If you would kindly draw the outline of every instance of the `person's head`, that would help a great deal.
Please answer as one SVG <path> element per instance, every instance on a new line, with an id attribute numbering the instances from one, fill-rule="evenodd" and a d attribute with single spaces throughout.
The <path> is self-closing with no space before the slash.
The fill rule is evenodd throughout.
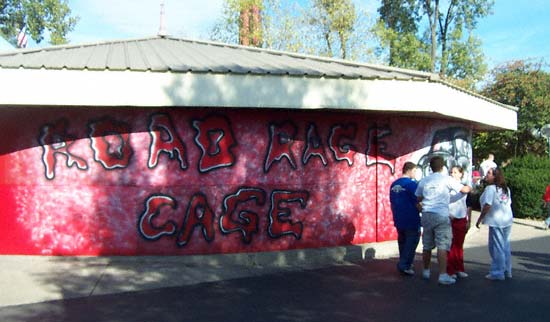
<path id="1" fill-rule="evenodd" d="M 417 167 L 413 162 L 405 162 L 402 169 L 402 174 L 411 178 L 414 178 L 415 176 L 415 171 Z"/>
<path id="2" fill-rule="evenodd" d="M 487 160 L 489 160 L 493 161 L 494 159 L 494 154 L 490 153 L 489 153 L 487 157 Z"/>
<path id="3" fill-rule="evenodd" d="M 507 187 L 505 179 L 502 170 L 498 168 L 492 168 L 487 171 L 487 174 L 485 178 L 485 179 L 489 185 L 493 184 L 503 189 L 506 194 L 507 192 Z"/>
<path id="4" fill-rule="evenodd" d="M 462 167 L 458 166 L 455 166 L 451 168 L 451 172 L 450 173 L 452 177 L 458 181 L 461 181 L 463 177 L 464 173 L 464 169 Z"/>
<path id="5" fill-rule="evenodd" d="M 439 156 L 435 156 L 437 157 L 433 157 L 430 161 L 430 167 L 433 173 L 440 172 L 442 171 L 445 165 L 445 162 L 443 158 Z"/>

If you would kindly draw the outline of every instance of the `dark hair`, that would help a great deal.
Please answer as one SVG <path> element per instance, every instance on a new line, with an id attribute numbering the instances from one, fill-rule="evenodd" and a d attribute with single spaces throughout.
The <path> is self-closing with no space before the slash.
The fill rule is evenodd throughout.
<path id="1" fill-rule="evenodd" d="M 439 156 L 435 156 L 437 157 L 433 157 L 430 161 L 430 167 L 433 173 L 439 172 L 444 168 L 445 164 L 445 162 L 443 158 Z"/>
<path id="2" fill-rule="evenodd" d="M 412 162 L 405 162 L 402 169 L 402 173 L 404 174 L 410 170 L 412 170 L 416 168 L 418 166 Z"/>
<path id="3" fill-rule="evenodd" d="M 492 168 L 488 170 L 488 174 L 491 170 L 492 171 L 494 178 L 493 184 L 497 187 L 502 189 L 505 194 L 508 195 L 508 188 L 505 179 L 504 175 L 501 169 L 497 168 Z"/>
<path id="4" fill-rule="evenodd" d="M 453 166 L 451 169 L 452 172 L 452 169 L 456 168 L 461 174 L 464 174 L 464 169 L 460 166 Z"/>

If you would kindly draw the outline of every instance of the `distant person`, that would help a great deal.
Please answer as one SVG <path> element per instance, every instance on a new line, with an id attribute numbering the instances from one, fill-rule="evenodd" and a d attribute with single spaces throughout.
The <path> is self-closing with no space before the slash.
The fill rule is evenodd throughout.
<path id="1" fill-rule="evenodd" d="M 497 164 L 494 161 L 494 155 L 491 153 L 489 153 L 487 157 L 480 165 L 480 171 L 481 177 L 483 180 L 486 176 L 489 169 L 497 168 Z"/>
<path id="2" fill-rule="evenodd" d="M 413 263 L 416 251 L 420 238 L 420 220 L 419 209 L 417 208 L 418 202 L 415 193 L 417 187 L 417 183 L 414 179 L 417 166 L 411 162 L 405 162 L 402 171 L 402 177 L 396 180 L 391 184 L 390 191 L 390 200 L 393 219 L 398 235 L 399 260 L 397 266 L 398 271 L 405 275 L 415 275 Z"/>
<path id="3" fill-rule="evenodd" d="M 478 187 L 480 186 L 481 176 L 480 171 L 476 170 L 475 169 L 472 173 L 472 183 L 471 188 Z"/>
<path id="4" fill-rule="evenodd" d="M 447 253 L 450 249 L 452 236 L 451 226 L 449 216 L 450 191 L 453 191 L 467 194 L 471 189 L 452 178 L 444 172 L 445 163 L 443 157 L 435 156 L 430 161 L 430 167 L 433 173 L 420 181 L 415 194 L 422 207 L 422 212 L 421 223 L 423 227 L 423 233 L 422 237 L 423 247 L 423 265 L 424 267 L 422 275 L 424 279 L 430 279 L 431 254 L 433 248 L 437 247 L 437 256 L 439 267 L 439 274 L 438 283 L 443 284 L 454 284 L 457 280 L 447 274 Z"/>
<path id="5" fill-rule="evenodd" d="M 549 228 L 550 226 L 550 185 L 548 185 L 547 184 L 546 189 L 544 196 L 543 194 L 544 206 L 547 210 L 547 217 L 544 222 L 544 227 L 543 227 L 545 230 Z"/>
<path id="6" fill-rule="evenodd" d="M 447 274 L 454 278 L 465 278 L 469 275 L 465 272 L 464 265 L 464 252 L 463 247 L 466 234 L 470 227 L 471 215 L 472 208 L 467 206 L 467 200 L 468 194 L 464 194 L 459 192 L 451 191 L 449 210 L 449 214 L 451 222 L 452 234 L 452 241 L 447 260 Z M 451 177 L 455 179 L 458 182 L 462 182 L 464 171 L 463 167 L 455 166 L 451 168 Z"/>
<path id="7" fill-rule="evenodd" d="M 511 194 L 510 190 L 507 186 L 501 169 L 489 169 L 486 176 L 487 185 L 480 198 L 481 208 L 481 213 L 476 224 L 477 229 L 481 223 L 489 226 L 488 248 L 492 260 L 489 273 L 485 277 L 490 280 L 504 280 L 505 276 L 511 279 L 512 273 L 510 236 L 513 219 L 513 215 L 511 207 Z"/>

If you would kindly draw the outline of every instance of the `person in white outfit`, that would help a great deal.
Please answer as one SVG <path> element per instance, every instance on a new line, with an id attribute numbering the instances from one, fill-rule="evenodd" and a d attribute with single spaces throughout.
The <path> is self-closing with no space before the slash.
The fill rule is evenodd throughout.
<path id="1" fill-rule="evenodd" d="M 422 275 L 424 279 L 430 279 L 431 251 L 437 247 L 437 254 L 439 270 L 439 275 L 438 282 L 441 284 L 453 284 L 457 281 L 446 273 L 447 264 L 447 253 L 451 247 L 452 234 L 449 213 L 450 191 L 460 192 L 466 194 L 471 190 L 469 186 L 465 186 L 445 173 L 445 160 L 441 157 L 437 156 L 430 159 L 430 167 L 433 173 L 420 181 L 415 194 L 422 207 L 422 213 L 421 222 L 423 229 L 422 239 L 423 245 L 423 261 L 424 267 Z"/>
<path id="2" fill-rule="evenodd" d="M 490 255 L 492 260 L 489 273 L 485 277 L 490 280 L 504 280 L 505 276 L 511 279 L 512 275 L 511 252 L 510 237 L 513 221 L 513 215 L 511 207 L 511 194 L 510 190 L 507 186 L 501 169 L 489 169 L 486 176 L 486 180 L 488 184 L 480 198 L 481 209 L 481 213 L 475 227 L 479 227 L 481 223 L 485 224 L 489 226 L 489 235 L 488 246 Z"/>
<path id="3" fill-rule="evenodd" d="M 467 205 L 467 194 L 457 193 L 453 191 L 451 194 L 449 208 L 449 213 L 451 221 L 452 233 L 452 241 L 450 250 L 448 254 L 447 263 L 447 272 L 450 276 L 464 278 L 468 277 L 464 267 L 464 253 L 463 246 L 467 232 L 470 228 L 471 210 Z M 458 166 L 451 167 L 451 177 L 460 182 L 462 181 L 464 173 L 463 167 Z"/>
<path id="4" fill-rule="evenodd" d="M 492 169 L 497 168 L 497 164 L 494 161 L 494 155 L 490 153 L 487 157 L 480 165 L 480 169 L 481 179 L 483 179 L 485 178 L 487 174 L 489 169 Z"/>

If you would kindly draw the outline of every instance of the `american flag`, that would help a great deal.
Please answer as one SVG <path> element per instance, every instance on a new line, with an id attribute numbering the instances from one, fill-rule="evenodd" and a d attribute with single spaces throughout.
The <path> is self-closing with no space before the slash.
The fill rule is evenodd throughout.
<path id="1" fill-rule="evenodd" d="M 17 46 L 20 48 L 26 48 L 28 39 L 27 40 L 26 31 L 26 26 L 23 26 L 23 27 L 20 31 L 17 37 Z"/>

